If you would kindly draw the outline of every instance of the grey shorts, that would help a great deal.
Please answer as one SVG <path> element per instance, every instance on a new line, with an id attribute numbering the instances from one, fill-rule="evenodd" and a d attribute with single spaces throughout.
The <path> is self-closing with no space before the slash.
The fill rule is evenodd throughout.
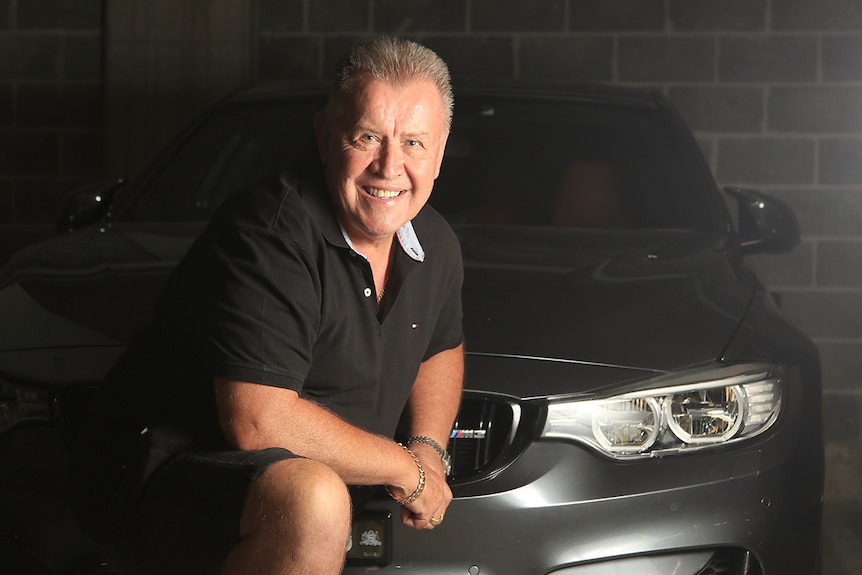
<path id="1" fill-rule="evenodd" d="M 297 456 L 287 450 L 275 448 L 256 451 L 241 451 L 229 449 L 197 430 L 181 427 L 167 427 L 150 430 L 142 434 L 131 458 L 127 457 L 119 469 L 115 464 L 102 462 L 93 444 L 85 454 L 76 455 L 72 476 L 72 504 L 82 524 L 91 535 L 102 558 L 117 572 L 131 575 L 218 574 L 228 552 L 239 541 L 239 522 L 249 488 L 254 480 L 271 464 Z"/>

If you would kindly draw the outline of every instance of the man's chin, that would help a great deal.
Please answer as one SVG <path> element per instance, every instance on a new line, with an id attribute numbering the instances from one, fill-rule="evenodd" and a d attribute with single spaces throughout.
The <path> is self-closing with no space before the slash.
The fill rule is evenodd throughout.
<path id="1" fill-rule="evenodd" d="M 349 228 L 348 233 L 352 241 L 356 244 L 380 243 L 391 240 L 394 235 L 403 225 L 388 220 L 386 223 L 378 223 L 364 222 L 360 225 Z"/>

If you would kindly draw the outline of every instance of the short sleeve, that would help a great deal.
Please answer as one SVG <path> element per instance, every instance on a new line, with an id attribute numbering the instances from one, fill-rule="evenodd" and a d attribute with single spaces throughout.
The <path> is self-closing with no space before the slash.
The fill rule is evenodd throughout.
<path id="1" fill-rule="evenodd" d="M 182 262 L 174 280 L 175 286 L 167 292 L 175 296 L 172 313 L 185 321 L 173 321 L 177 329 L 168 336 L 191 338 L 177 347 L 191 349 L 200 356 L 209 377 L 221 377 L 300 390 L 309 370 L 314 342 L 320 322 L 320 280 L 306 246 L 296 237 L 307 237 L 308 229 L 295 230 L 290 227 L 294 221 L 305 227 L 312 226 L 301 201 L 291 201 L 291 191 L 274 186 L 242 193 L 245 197 L 229 203 L 218 213 Z M 283 215 L 285 210 L 292 213 L 286 226 Z"/>
<path id="2" fill-rule="evenodd" d="M 207 295 L 196 304 L 202 327 L 202 341 L 209 370 L 215 376 L 300 389 L 308 371 L 319 321 L 319 281 L 309 260 L 296 243 L 272 230 L 245 226 L 237 228 L 220 237 L 213 250 L 211 269 L 212 283 L 202 291 Z"/>

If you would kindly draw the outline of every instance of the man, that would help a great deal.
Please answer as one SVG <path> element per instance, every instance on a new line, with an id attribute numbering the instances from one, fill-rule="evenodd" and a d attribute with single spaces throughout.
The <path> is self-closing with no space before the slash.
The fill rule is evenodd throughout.
<path id="1" fill-rule="evenodd" d="M 441 524 L 452 495 L 446 483 L 445 446 L 457 411 L 463 374 L 460 290 L 462 273 L 458 242 L 444 220 L 426 204 L 440 168 L 451 119 L 452 96 L 447 67 L 433 52 L 411 41 L 384 38 L 353 48 L 340 72 L 326 109 L 313 120 L 322 166 L 294 170 L 274 182 L 234 196 L 218 213 L 177 269 L 157 302 L 153 326 L 140 336 L 111 373 L 86 426 L 72 466 L 71 499 L 80 519 L 114 569 L 129 573 L 340 574 L 350 530 L 351 499 L 347 486 L 383 485 L 402 506 L 402 522 L 415 529 L 431 529 Z M 403 410 L 407 416 L 410 439 L 404 447 L 391 440 Z"/>

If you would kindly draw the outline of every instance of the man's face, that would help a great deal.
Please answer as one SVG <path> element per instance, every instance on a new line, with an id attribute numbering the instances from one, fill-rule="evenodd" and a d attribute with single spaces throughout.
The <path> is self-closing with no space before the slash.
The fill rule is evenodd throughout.
<path id="1" fill-rule="evenodd" d="M 448 133 L 445 108 L 438 89 L 430 80 L 418 80 L 403 86 L 396 86 L 370 78 L 345 102 L 343 107 L 317 116 L 315 123 L 319 149 L 325 165 L 327 183 L 335 203 L 338 217 L 353 242 L 360 244 L 389 241 L 393 233 L 417 214 L 427 201 L 439 172 Z"/>

